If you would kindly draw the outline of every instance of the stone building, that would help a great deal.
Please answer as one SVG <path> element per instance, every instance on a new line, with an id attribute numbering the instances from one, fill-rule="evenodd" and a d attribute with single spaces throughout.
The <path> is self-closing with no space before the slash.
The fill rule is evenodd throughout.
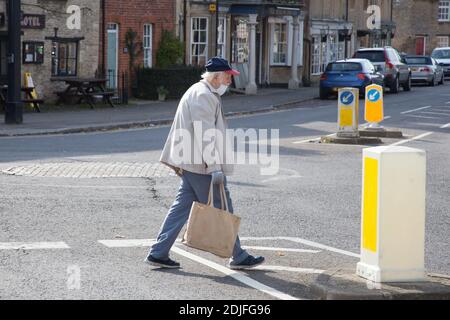
<path id="1" fill-rule="evenodd" d="M 248 94 L 256 94 L 258 86 L 269 86 L 278 85 L 296 88 L 301 84 L 304 62 L 303 47 L 305 8 L 304 0 L 245 0 L 235 1 L 231 0 L 209 1 L 183 1 L 179 0 L 177 17 L 179 34 L 186 44 L 186 65 L 204 65 L 209 58 L 216 56 L 221 56 L 229 60 L 235 67 L 241 71 L 241 75 L 234 78 L 236 87 L 244 90 Z"/>
<path id="2" fill-rule="evenodd" d="M 21 22 L 22 30 L 21 44 L 22 78 L 26 72 L 30 74 L 39 97 L 52 101 L 56 98 L 54 91 L 64 90 L 66 84 L 58 79 L 68 76 L 94 77 L 98 62 L 100 2 L 91 0 L 69 0 L 65 1 L 57 0 L 21 0 L 22 18 Z M 7 25 L 6 0 L 0 0 L 0 82 L 6 83 L 7 76 L 6 71 Z M 76 18 L 72 20 L 75 9 L 75 15 L 79 14 L 79 26 Z"/>
<path id="3" fill-rule="evenodd" d="M 431 54 L 432 50 L 437 47 L 445 47 L 449 46 L 450 29 L 450 1 L 428 0 L 396 0 L 394 3 L 394 19 L 397 25 L 397 29 L 396 36 L 393 40 L 393 45 L 403 52 L 411 54 L 427 55 Z"/>

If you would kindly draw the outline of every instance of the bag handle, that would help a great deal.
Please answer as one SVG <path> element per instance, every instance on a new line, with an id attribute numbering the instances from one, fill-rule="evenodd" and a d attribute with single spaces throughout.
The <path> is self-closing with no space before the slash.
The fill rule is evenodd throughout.
<path id="1" fill-rule="evenodd" d="M 222 184 L 221 182 L 220 187 L 221 205 L 221 209 L 226 211 L 229 212 L 227 199 L 225 190 L 223 182 Z M 209 192 L 207 205 L 213 207 L 214 207 L 213 201 L 214 197 L 214 191 L 213 193 L 214 186 L 211 180 L 210 190 L 209 191 Z M 224 207 L 225 204 L 225 209 Z"/>

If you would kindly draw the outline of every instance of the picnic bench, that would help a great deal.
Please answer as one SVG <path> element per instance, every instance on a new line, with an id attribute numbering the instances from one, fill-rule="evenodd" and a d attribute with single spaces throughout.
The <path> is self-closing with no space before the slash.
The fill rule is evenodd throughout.
<path id="1" fill-rule="evenodd" d="M 33 87 L 21 87 L 21 91 L 25 93 L 25 98 L 21 99 L 21 102 L 26 103 L 31 103 L 36 112 L 40 112 L 39 104 L 45 103 L 43 99 L 38 99 L 33 97 L 32 93 L 34 89 Z M 6 110 L 7 96 L 8 85 L 3 85 L 1 86 L 0 87 L 0 103 L 2 106 L 4 110 Z"/>
<path id="2" fill-rule="evenodd" d="M 114 91 L 106 91 L 105 86 L 108 79 L 94 78 L 63 77 L 59 77 L 57 78 L 53 78 L 52 81 L 64 81 L 68 85 L 66 89 L 62 91 L 56 91 L 54 92 L 58 97 L 56 104 L 58 104 L 66 102 L 73 98 L 78 99 L 77 103 L 81 103 L 84 99 L 94 110 L 95 98 L 100 97 L 103 101 L 108 103 L 111 107 L 115 107 L 111 99 L 114 95 Z"/>

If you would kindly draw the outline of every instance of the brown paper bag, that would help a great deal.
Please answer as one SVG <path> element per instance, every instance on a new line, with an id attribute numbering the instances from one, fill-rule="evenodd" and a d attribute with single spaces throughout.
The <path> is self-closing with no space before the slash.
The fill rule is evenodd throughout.
<path id="1" fill-rule="evenodd" d="M 212 253 L 220 257 L 227 258 L 231 257 L 238 233 L 241 218 L 228 212 L 228 208 L 224 186 L 223 184 L 220 185 L 221 201 L 222 210 L 214 207 L 213 186 L 211 183 L 207 205 L 197 202 L 193 202 L 191 209 L 186 231 L 183 237 L 182 243 L 190 247 L 198 249 Z"/>

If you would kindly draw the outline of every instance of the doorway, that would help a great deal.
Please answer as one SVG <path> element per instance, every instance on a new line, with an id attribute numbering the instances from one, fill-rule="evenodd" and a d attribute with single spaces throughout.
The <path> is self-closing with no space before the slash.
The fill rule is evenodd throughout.
<path id="1" fill-rule="evenodd" d="M 107 37 L 107 74 L 106 74 L 108 81 L 108 87 L 111 89 L 116 89 L 117 87 L 119 77 L 118 76 L 118 53 L 119 43 L 118 32 L 119 32 L 118 28 L 118 24 L 114 23 L 108 24 Z"/>

